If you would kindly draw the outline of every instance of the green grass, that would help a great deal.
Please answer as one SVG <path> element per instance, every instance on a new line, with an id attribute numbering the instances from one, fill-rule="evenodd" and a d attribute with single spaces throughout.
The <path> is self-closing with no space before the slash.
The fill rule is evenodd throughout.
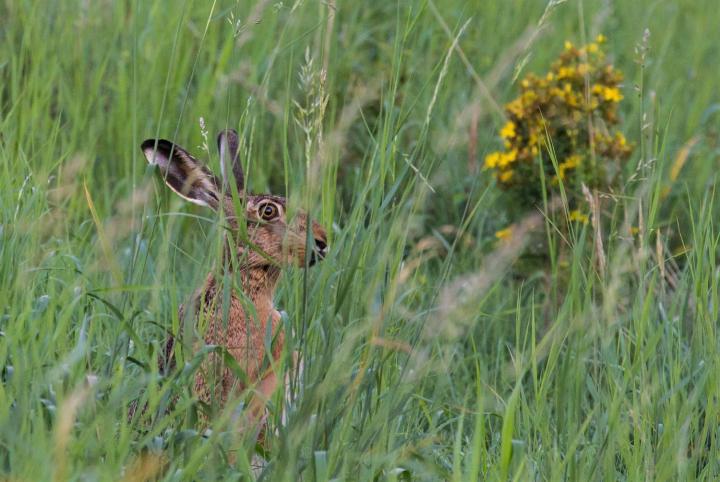
<path id="1" fill-rule="evenodd" d="M 147 166 L 138 146 L 145 137 L 168 137 L 201 155 L 201 116 L 206 122 L 213 165 L 215 132 L 230 125 L 242 133 L 250 190 L 285 194 L 330 229 L 330 257 L 311 271 L 287 270 L 275 303 L 287 312 L 288 350 L 301 350 L 306 363 L 301 387 L 286 408 L 289 422 L 281 427 L 279 396 L 270 409 L 271 434 L 264 480 L 719 480 L 720 406 L 718 323 L 719 287 L 716 175 L 720 161 L 720 99 L 717 64 L 720 53 L 720 13 L 715 0 L 631 1 L 570 0 L 549 6 L 537 0 L 379 2 L 87 1 L 50 2 L 5 0 L 0 9 L 0 473 L 14 480 L 111 480 L 150 477 L 161 459 L 163 480 L 248 479 L 251 453 L 225 415 L 203 436 L 195 425 L 190 369 L 163 379 L 153 362 L 164 343 L 164 329 L 178 330 L 177 308 L 201 282 L 221 253 L 222 232 L 211 213 L 173 197 Z M 600 270 L 590 225 L 564 240 L 552 228 L 553 213 L 538 235 L 553 266 L 528 272 L 519 268 L 518 251 L 497 246 L 494 233 L 510 224 L 511 195 L 499 191 L 486 173 L 470 174 L 470 164 L 497 148 L 502 104 L 517 93 L 514 72 L 544 71 L 567 39 L 579 43 L 602 32 L 615 65 L 625 72 L 624 132 L 637 147 L 626 168 L 624 190 L 602 199 L 610 220 L 602 232 L 606 270 Z M 671 179 L 671 168 L 688 141 L 694 144 L 676 182 Z M 139 397 L 148 412 L 128 421 L 127 406 Z M 473 110 L 477 110 L 477 149 L 468 154 Z M 650 34 L 644 63 L 636 51 L 646 27 Z"/>

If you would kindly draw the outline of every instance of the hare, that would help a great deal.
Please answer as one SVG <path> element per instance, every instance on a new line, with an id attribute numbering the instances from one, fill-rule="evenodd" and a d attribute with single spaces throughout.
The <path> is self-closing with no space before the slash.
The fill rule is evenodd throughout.
<path id="1" fill-rule="evenodd" d="M 221 346 L 228 351 L 247 376 L 241 381 L 216 352 L 210 352 L 195 376 L 194 391 L 200 401 L 212 407 L 222 408 L 230 398 L 246 389 L 255 388 L 255 394 L 248 410 L 251 419 L 259 423 L 267 400 L 278 387 L 280 381 L 275 369 L 282 352 L 284 340 L 280 314 L 273 305 L 273 296 L 282 268 L 291 264 L 310 266 L 323 259 L 328 251 L 326 231 L 314 221 L 309 229 L 314 242 L 308 244 L 308 216 L 300 212 L 291 223 L 286 217 L 286 198 L 267 194 L 253 195 L 244 192 L 244 176 L 238 154 L 238 134 L 233 130 L 224 130 L 217 137 L 222 175 L 222 182 L 186 150 L 165 139 L 147 139 L 140 146 L 149 163 L 158 166 L 166 185 L 185 200 L 223 212 L 231 233 L 221 261 L 243 292 L 232 291 L 228 301 L 215 274 L 211 272 L 207 275 L 204 285 L 195 292 L 189 307 L 180 307 L 180 320 L 186 315 L 207 321 L 203 336 L 205 344 Z M 244 212 L 236 213 L 230 183 L 234 181 Z M 165 364 L 172 364 L 174 339 L 170 338 L 166 349 Z M 238 239 L 242 223 L 248 227 L 245 241 Z M 271 354 L 266 348 L 268 333 L 272 342 Z M 227 174 L 226 163 L 231 163 L 231 175 Z"/>

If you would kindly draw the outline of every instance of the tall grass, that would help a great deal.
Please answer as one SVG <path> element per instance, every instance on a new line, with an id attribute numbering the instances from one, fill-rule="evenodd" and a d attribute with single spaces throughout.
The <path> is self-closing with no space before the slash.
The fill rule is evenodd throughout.
<path id="1" fill-rule="evenodd" d="M 714 0 L 608 2 L 599 0 L 466 2 L 450 0 L 408 2 L 84 1 L 49 2 L 7 0 L 0 5 L 0 473 L 15 480 L 195 480 L 261 478 L 265 480 L 715 480 L 719 479 L 718 234 L 714 222 L 720 211 L 716 193 L 720 99 L 716 85 L 720 13 Z M 217 156 L 204 137 L 228 126 L 242 132 L 245 173 L 252 191 L 281 193 L 328 227 L 332 254 L 312 270 L 287 270 L 275 303 L 285 311 L 289 350 L 303 353 L 304 373 L 294 373 L 288 401 L 279 394 L 270 406 L 265 468 L 251 470 L 255 448 L 233 429 L 231 409 L 203 432 L 195 421 L 191 382 L 200 355 L 181 353 L 186 369 L 161 377 L 155 363 L 168 331 L 179 331 L 177 312 L 221 255 L 223 232 L 213 214 L 174 198 L 145 166 L 138 144 L 147 137 L 170 137 L 205 159 L 218 171 Z M 609 39 L 607 49 L 625 75 L 624 129 L 638 146 L 626 170 L 624 190 L 600 196 L 611 221 L 603 230 L 601 252 L 591 225 L 581 226 L 569 239 L 552 228 L 561 210 L 534 211 L 520 223 L 537 233 L 499 244 L 493 233 L 511 223 L 506 207 L 514 201 L 476 167 L 495 146 L 503 102 L 515 95 L 517 75 L 545 69 L 567 38 L 578 43 L 602 31 Z M 539 232 L 551 263 L 530 273 L 517 269 L 518 257 Z M 147 411 L 129 419 L 128 408 L 137 399 Z"/>

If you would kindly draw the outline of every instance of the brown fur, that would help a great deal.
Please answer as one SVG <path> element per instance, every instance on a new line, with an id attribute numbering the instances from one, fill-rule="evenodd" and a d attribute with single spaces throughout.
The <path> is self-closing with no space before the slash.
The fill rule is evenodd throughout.
<path id="1" fill-rule="evenodd" d="M 147 140 L 141 146 L 150 163 L 159 165 L 164 180 L 171 189 L 189 201 L 223 211 L 232 233 L 223 261 L 241 288 L 241 292 L 233 291 L 227 306 L 223 306 L 222 288 L 212 271 L 193 298 L 191 313 L 199 319 L 208 321 L 203 333 L 204 344 L 224 346 L 246 375 L 250 386 L 244 384 L 215 352 L 209 355 L 195 377 L 194 390 L 199 400 L 213 407 L 222 408 L 228 400 L 248 389 L 253 389 L 255 395 L 248 411 L 252 420 L 259 421 L 266 401 L 278 387 L 279 379 L 275 371 L 283 350 L 284 340 L 280 314 L 273 305 L 273 295 L 283 266 L 294 264 L 305 266 L 323 258 L 326 252 L 326 232 L 314 221 L 310 229 L 315 244 L 310 259 L 306 259 L 307 214 L 298 213 L 290 224 L 285 214 L 286 198 L 269 195 L 244 195 L 242 170 L 237 157 L 237 135 L 232 131 L 224 131 L 218 139 L 222 165 L 228 152 L 232 158 L 232 170 L 238 192 L 244 199 L 245 212 L 240 216 L 236 215 L 227 180 L 223 181 L 226 189 L 221 189 L 219 180 L 186 151 L 166 140 Z M 172 366 L 174 342 L 169 342 L 166 348 L 165 364 Z M 278 216 L 263 220 L 262 212 L 269 202 Z M 241 241 L 238 228 L 241 221 L 247 225 L 247 239 Z M 270 353 L 265 349 L 268 327 L 272 342 Z M 222 316 L 227 309 L 227 317 Z"/>

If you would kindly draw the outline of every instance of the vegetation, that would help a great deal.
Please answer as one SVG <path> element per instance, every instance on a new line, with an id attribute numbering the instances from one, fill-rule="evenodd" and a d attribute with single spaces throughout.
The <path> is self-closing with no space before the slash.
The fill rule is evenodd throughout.
<path id="1" fill-rule="evenodd" d="M 601 46 L 606 40 L 601 33 L 595 41 L 579 49 L 566 41 L 564 51 L 548 73 L 541 77 L 531 74 L 521 80 L 522 94 L 505 106 L 508 120 L 500 131 L 506 149 L 486 155 L 484 167 L 493 170 L 501 186 L 519 191 L 516 195 L 521 196 L 523 192 L 535 195 L 526 200 L 531 206 L 539 204 L 548 191 L 558 191 L 560 186 L 568 184 L 577 188 L 583 184 L 608 190 L 621 169 L 620 161 L 626 159 L 633 150 L 622 133 L 610 130 L 619 123 L 618 104 L 623 98 L 620 88 L 623 77 L 606 59 Z M 545 177 L 550 181 L 546 186 Z"/>
<path id="2" fill-rule="evenodd" d="M 720 12 L 714 0 L 649 1 L 555 0 L 359 2 L 169 1 L 4 0 L 0 5 L 0 475 L 13 480 L 635 480 L 715 480 L 719 479 L 720 407 L 718 320 L 719 293 L 717 172 L 720 161 L 720 95 L 717 88 Z M 178 354 L 179 370 L 163 377 L 156 366 L 168 332 L 179 332 L 178 310 L 220 258 L 225 234 L 221 219 L 168 193 L 138 148 L 146 137 L 174 138 L 220 172 L 212 136 L 228 126 L 240 132 L 246 178 L 251 191 L 280 193 L 328 228 L 330 255 L 311 270 L 289 269 L 283 276 L 276 303 L 286 312 L 287 350 L 303 353 L 304 372 L 289 370 L 290 394 L 272 400 L 265 448 L 232 429 L 236 406 L 200 429 L 190 382 L 204 352 Z M 606 37 L 599 62 L 624 73 L 591 94 L 608 101 L 615 115 L 607 132 L 623 132 L 629 150 L 609 153 L 616 171 L 590 175 L 607 183 L 568 175 L 565 131 L 548 129 L 538 142 L 538 158 L 549 165 L 522 174 L 534 197 L 509 187 L 485 166 L 509 120 L 518 123 L 503 107 L 545 77 L 566 44 L 590 46 L 600 33 Z M 518 269 L 518 261 L 530 251 L 543 251 L 533 269 Z M 127 416 L 134 401 L 147 408 Z"/>

